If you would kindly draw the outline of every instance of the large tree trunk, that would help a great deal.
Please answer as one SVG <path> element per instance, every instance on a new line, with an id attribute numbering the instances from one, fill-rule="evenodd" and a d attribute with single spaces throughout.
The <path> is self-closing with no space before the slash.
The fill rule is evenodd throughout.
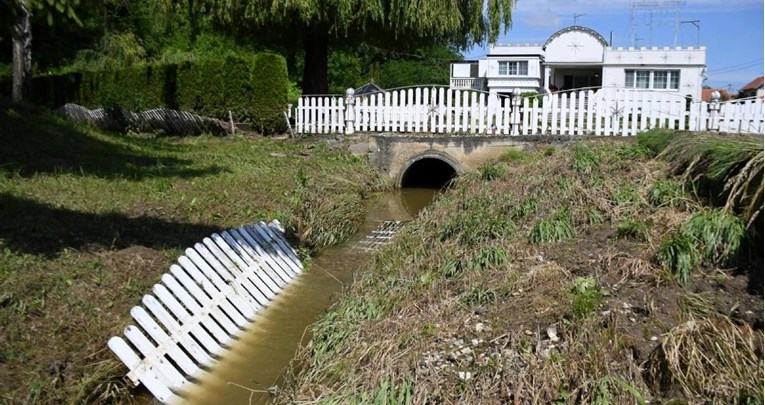
<path id="1" fill-rule="evenodd" d="M 16 102 L 24 100 L 28 100 L 31 92 L 32 38 L 30 19 L 31 15 L 31 9 L 26 0 L 18 0 L 15 2 L 16 12 L 16 20 L 13 27 L 12 39 L 13 57 L 13 71 L 12 100 Z"/>
<path id="2" fill-rule="evenodd" d="M 302 88 L 303 94 L 328 94 L 328 44 L 329 36 L 328 31 L 320 26 L 312 26 L 306 32 L 304 38 L 304 47 L 305 53 L 303 79 Z"/>

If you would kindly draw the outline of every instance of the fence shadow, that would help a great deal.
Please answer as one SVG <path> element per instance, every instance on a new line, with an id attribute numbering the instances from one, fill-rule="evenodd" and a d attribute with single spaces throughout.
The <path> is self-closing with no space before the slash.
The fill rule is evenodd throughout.
<path id="1" fill-rule="evenodd" d="M 86 213 L 54 207 L 36 201 L 7 194 L 0 194 L 0 245 L 16 251 L 53 257 L 66 248 L 78 249 L 90 246 L 104 246 L 120 249 L 135 245 L 139 245 L 154 248 L 184 248 L 190 246 L 219 229 L 211 226 L 168 221 L 149 217 L 130 217 L 119 213 L 99 214 Z"/>
<path id="2" fill-rule="evenodd" d="M 115 134 L 114 141 L 90 135 L 86 127 L 65 121 L 56 117 L 49 111 L 34 107 L 0 102 L 0 170 L 25 176 L 41 173 L 67 173 L 108 178 L 119 178 L 140 179 L 150 177 L 194 177 L 223 172 L 224 168 L 214 165 L 204 168 L 190 168 L 191 161 L 166 155 L 174 150 L 166 143 Z"/>

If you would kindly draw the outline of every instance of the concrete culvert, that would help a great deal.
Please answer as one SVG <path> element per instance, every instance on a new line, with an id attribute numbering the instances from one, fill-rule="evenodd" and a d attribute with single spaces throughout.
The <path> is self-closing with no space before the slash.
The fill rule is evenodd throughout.
<path id="1" fill-rule="evenodd" d="M 401 188 L 426 188 L 441 189 L 448 185 L 451 180 L 457 175 L 456 169 L 450 164 L 438 158 L 423 158 L 413 163 L 406 169 L 401 178 Z"/>

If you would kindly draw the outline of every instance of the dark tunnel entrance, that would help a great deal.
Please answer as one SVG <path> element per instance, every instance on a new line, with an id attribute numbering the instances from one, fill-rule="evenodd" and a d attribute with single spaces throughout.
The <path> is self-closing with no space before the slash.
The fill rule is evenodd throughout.
<path id="1" fill-rule="evenodd" d="M 441 189 L 448 185 L 451 180 L 456 177 L 457 173 L 455 168 L 447 162 L 437 158 L 423 158 L 410 165 L 403 174 L 401 181 L 401 188 L 424 188 Z"/>

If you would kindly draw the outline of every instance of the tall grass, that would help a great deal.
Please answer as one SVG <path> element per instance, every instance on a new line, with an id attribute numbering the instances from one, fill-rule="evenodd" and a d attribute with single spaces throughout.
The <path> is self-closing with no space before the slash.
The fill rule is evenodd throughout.
<path id="1" fill-rule="evenodd" d="M 763 203 L 763 136 L 700 134 L 680 134 L 673 137 L 660 157 L 669 162 L 675 172 L 682 175 L 685 182 L 696 187 L 700 194 L 706 194 L 729 210 L 740 212 L 749 228 L 762 211 Z"/>
<path id="2" fill-rule="evenodd" d="M 703 210 L 695 214 L 673 235 L 662 244 L 657 253 L 657 260 L 682 286 L 691 280 L 693 269 L 699 265 L 720 266 L 729 264 L 738 252 L 746 235 L 746 229 L 741 219 L 729 213 L 723 209 L 715 209 L 711 210 Z"/>

